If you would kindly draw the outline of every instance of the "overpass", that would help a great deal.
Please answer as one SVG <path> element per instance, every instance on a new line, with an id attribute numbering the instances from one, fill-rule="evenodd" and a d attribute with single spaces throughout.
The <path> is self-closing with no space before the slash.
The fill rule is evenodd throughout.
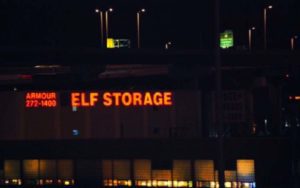
<path id="1" fill-rule="evenodd" d="M 113 49 L 85 48 L 66 48 L 62 49 L 46 48 L 0 48 L 0 84 L 4 86 L 21 85 L 31 86 L 38 82 L 59 85 L 61 81 L 73 83 L 74 80 L 78 83 L 86 85 L 105 80 L 108 81 L 114 79 L 132 79 L 148 77 L 156 78 L 161 77 L 173 80 L 175 79 L 203 77 L 207 80 L 213 80 L 214 76 L 214 51 L 210 50 L 183 50 L 171 49 L 167 50 L 151 49 Z M 297 71 L 300 67 L 300 55 L 299 51 L 275 51 L 277 50 L 263 51 L 233 50 L 221 50 L 221 61 L 223 73 L 225 77 L 254 76 L 280 77 L 286 75 L 294 74 L 294 78 L 297 78 Z"/>

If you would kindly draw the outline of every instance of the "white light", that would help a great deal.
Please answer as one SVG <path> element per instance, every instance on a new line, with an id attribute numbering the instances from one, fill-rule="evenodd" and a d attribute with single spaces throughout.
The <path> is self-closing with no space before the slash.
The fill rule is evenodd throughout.
<path id="1" fill-rule="evenodd" d="M 225 182 L 225 187 L 227 188 L 231 188 L 232 186 L 231 187 L 231 182 Z"/>
<path id="2" fill-rule="evenodd" d="M 143 8 L 142 10 L 141 8 L 141 12 L 145 12 L 147 11 Z"/>
<path id="3" fill-rule="evenodd" d="M 95 12 L 98 13 L 100 12 L 99 9 L 95 9 Z"/>
<path id="4" fill-rule="evenodd" d="M 272 9 L 273 7 L 274 6 L 270 5 L 269 4 L 268 9 Z"/>
<path id="5" fill-rule="evenodd" d="M 78 129 L 73 129 L 72 131 L 72 135 L 75 136 L 79 136 L 80 132 Z"/>
<path id="6" fill-rule="evenodd" d="M 39 69 L 53 68 L 59 68 L 62 66 L 58 65 L 52 64 L 54 65 L 35 65 L 34 68 Z"/>
<path id="7" fill-rule="evenodd" d="M 245 188 L 249 188 L 250 184 L 248 183 L 244 183 Z"/>
<path id="8" fill-rule="evenodd" d="M 113 8 L 109 8 L 108 10 L 109 12 L 113 12 Z"/>
<path id="9" fill-rule="evenodd" d="M 72 106 L 72 111 L 75 112 L 79 109 L 75 106 Z"/>
<path id="10" fill-rule="evenodd" d="M 285 127 L 289 127 L 288 123 L 289 122 L 285 121 Z"/>
<path id="11" fill-rule="evenodd" d="M 264 119 L 264 123 L 267 124 L 268 120 L 266 119 Z"/>

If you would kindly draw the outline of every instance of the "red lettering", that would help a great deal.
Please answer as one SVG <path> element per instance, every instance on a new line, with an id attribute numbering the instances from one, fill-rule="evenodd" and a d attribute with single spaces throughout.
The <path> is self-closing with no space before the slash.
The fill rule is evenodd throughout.
<path id="1" fill-rule="evenodd" d="M 94 92 L 90 93 L 90 104 L 91 106 L 95 106 L 95 104 L 98 100 L 98 98 L 99 94 L 97 92 Z"/>
<path id="2" fill-rule="evenodd" d="M 85 93 L 81 93 L 81 106 L 87 107 L 90 106 L 89 102 L 86 101 L 86 97 Z"/>
<path id="3" fill-rule="evenodd" d="M 132 103 L 132 97 L 130 93 L 128 92 L 126 92 L 122 94 L 122 104 L 125 106 L 130 106 Z"/>
<path id="4" fill-rule="evenodd" d="M 107 92 L 105 92 L 103 96 L 103 105 L 106 106 L 112 106 L 113 102 L 111 98 L 111 93 Z"/>
<path id="5" fill-rule="evenodd" d="M 79 107 L 80 105 L 80 100 L 79 99 L 80 93 L 76 92 L 75 93 L 71 93 L 71 106 L 74 107 Z"/>
<path id="6" fill-rule="evenodd" d="M 112 95 L 114 97 L 115 101 L 115 105 L 118 106 L 120 105 L 120 96 L 123 95 L 119 92 L 113 92 Z"/>
<path id="7" fill-rule="evenodd" d="M 133 104 L 134 106 L 138 105 L 141 106 L 142 104 L 142 94 L 138 92 L 135 92 L 131 95 L 133 95 Z"/>
<path id="8" fill-rule="evenodd" d="M 155 92 L 153 96 L 153 101 L 154 105 L 158 106 L 163 105 L 162 93 L 160 92 Z"/>
<path id="9" fill-rule="evenodd" d="M 172 93 L 170 92 L 164 92 L 164 105 L 169 106 L 173 105 L 172 104 Z"/>
<path id="10" fill-rule="evenodd" d="M 150 92 L 146 92 L 144 98 L 144 104 L 142 105 L 146 106 L 147 105 L 152 106 L 153 105 L 151 96 Z"/>

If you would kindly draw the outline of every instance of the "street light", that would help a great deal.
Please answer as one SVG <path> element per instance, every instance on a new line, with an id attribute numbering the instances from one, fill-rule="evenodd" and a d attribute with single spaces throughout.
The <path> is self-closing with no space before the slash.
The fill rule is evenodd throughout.
<path id="1" fill-rule="evenodd" d="M 170 48 L 172 44 L 171 41 L 167 41 L 169 42 L 165 43 L 165 49 L 169 49 Z"/>
<path id="2" fill-rule="evenodd" d="M 114 9 L 110 8 L 106 11 L 105 10 L 105 14 L 106 18 L 105 17 L 106 21 L 106 41 L 109 36 L 109 32 L 108 23 L 108 14 L 109 12 L 113 12 L 113 10 Z"/>
<path id="3" fill-rule="evenodd" d="M 99 13 L 100 17 L 100 28 L 101 42 L 101 46 L 104 47 L 104 42 L 105 41 L 106 41 L 107 41 L 108 35 L 109 37 L 108 21 L 108 14 L 109 12 L 113 12 L 113 9 L 111 8 L 107 9 L 109 10 L 103 11 L 101 10 L 97 8 L 96 10 L 95 8 L 95 13 Z M 103 12 L 105 13 L 105 33 L 106 35 L 105 40 L 104 39 L 104 28 L 103 24 L 104 26 L 103 16 Z M 107 43 L 105 42 L 105 44 Z"/>
<path id="4" fill-rule="evenodd" d="M 143 8 L 138 11 L 137 12 L 137 48 L 140 48 L 140 14 L 145 12 L 147 11 Z"/>
<path id="5" fill-rule="evenodd" d="M 253 49 L 252 48 L 252 31 L 253 31 L 257 28 L 254 27 L 252 27 L 248 29 L 248 40 L 249 50 Z"/>
<path id="6" fill-rule="evenodd" d="M 296 49 L 295 48 L 295 40 L 299 37 L 296 35 L 290 38 L 291 51 L 292 50 Z"/>
<path id="7" fill-rule="evenodd" d="M 104 33 L 103 28 L 103 23 L 104 25 L 103 20 L 103 11 L 102 11 L 99 9 L 95 9 L 95 13 L 99 13 L 100 17 L 100 31 L 101 43 L 101 47 L 104 47 L 104 34 L 103 31 Z"/>
<path id="8" fill-rule="evenodd" d="M 267 49 L 267 10 L 271 10 L 273 7 L 274 6 L 270 5 L 264 8 L 264 49 Z"/>

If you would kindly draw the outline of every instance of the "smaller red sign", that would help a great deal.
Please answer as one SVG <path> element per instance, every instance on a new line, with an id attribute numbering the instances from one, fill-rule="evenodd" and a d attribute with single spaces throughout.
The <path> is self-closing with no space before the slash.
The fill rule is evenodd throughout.
<path id="1" fill-rule="evenodd" d="M 43 107 L 47 108 L 56 107 L 57 105 L 57 94 L 54 92 L 27 92 L 25 95 L 25 107 L 28 108 L 36 108 Z"/>

